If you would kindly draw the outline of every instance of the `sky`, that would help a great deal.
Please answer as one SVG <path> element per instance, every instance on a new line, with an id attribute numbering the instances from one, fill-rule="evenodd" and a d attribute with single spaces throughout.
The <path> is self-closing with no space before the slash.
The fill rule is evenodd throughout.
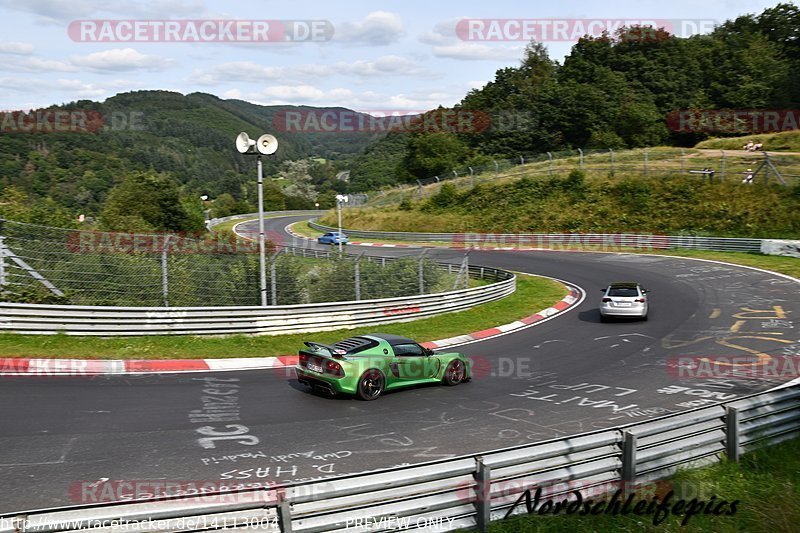
<path id="1" fill-rule="evenodd" d="M 149 89 L 169 90 L 184 93 L 201 92 L 268 105 L 285 104 L 346 107 L 367 112 L 419 111 L 456 104 L 467 92 L 492 80 L 497 69 L 520 64 L 527 37 L 536 36 L 545 42 L 551 57 L 561 62 L 577 38 L 572 35 L 587 29 L 594 31 L 626 21 L 667 21 L 677 34 L 704 33 L 717 22 L 776 5 L 776 0 L 675 0 L 671 1 L 627 0 L 605 3 L 585 0 L 539 1 L 380 1 L 232 0 L 0 0 L 0 111 L 25 110 L 84 99 L 101 101 L 120 92 Z"/>

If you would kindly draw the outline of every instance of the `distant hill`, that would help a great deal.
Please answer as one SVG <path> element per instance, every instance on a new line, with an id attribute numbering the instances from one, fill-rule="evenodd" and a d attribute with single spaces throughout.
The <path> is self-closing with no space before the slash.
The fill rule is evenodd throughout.
<path id="1" fill-rule="evenodd" d="M 238 154 L 234 148 L 234 137 L 243 130 L 256 137 L 262 133 L 274 133 L 280 140 L 276 155 L 264 158 L 265 176 L 275 173 L 283 161 L 310 158 L 320 158 L 347 166 L 345 161 L 359 153 L 380 135 L 371 133 L 289 133 L 276 130 L 275 114 L 290 112 L 321 113 L 319 108 L 299 106 L 261 106 L 239 100 L 224 100 L 210 94 L 194 93 L 186 95 L 165 91 L 137 91 L 118 94 L 101 103 L 84 100 L 36 111 L 34 116 L 43 117 L 43 122 L 30 128 L 31 132 L 19 131 L 29 124 L 18 114 L 4 114 L 0 123 L 0 198 L 5 187 L 12 186 L 27 193 L 33 199 L 48 198 L 71 211 L 92 214 L 98 213 L 109 190 L 132 172 L 153 170 L 168 173 L 180 183 L 184 193 L 208 193 L 212 198 L 227 192 L 239 200 L 254 180 L 255 163 L 254 158 Z M 77 126 L 70 131 L 46 131 L 48 122 L 52 125 L 56 112 L 71 112 L 73 116 L 89 116 L 86 127 Z"/>

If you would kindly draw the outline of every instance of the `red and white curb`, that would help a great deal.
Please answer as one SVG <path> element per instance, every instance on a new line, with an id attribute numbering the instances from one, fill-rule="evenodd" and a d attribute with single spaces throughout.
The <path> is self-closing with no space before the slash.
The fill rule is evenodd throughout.
<path id="1" fill-rule="evenodd" d="M 297 356 L 285 355 L 276 357 L 169 360 L 117 360 L 71 359 L 11 358 L 0 358 L 0 376 L 84 376 L 176 373 L 218 371 L 260 370 L 293 366 L 297 364 Z M 555 317 L 583 301 L 585 294 L 580 288 L 559 280 L 569 288 L 569 294 L 552 306 L 535 314 L 507 324 L 469 334 L 438 340 L 421 343 L 424 347 L 435 349 L 456 346 L 493 338 L 527 328 Z"/>

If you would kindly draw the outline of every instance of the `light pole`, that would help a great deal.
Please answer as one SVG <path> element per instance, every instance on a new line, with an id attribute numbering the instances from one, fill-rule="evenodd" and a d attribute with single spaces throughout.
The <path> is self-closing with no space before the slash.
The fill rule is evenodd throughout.
<path id="1" fill-rule="evenodd" d="M 336 195 L 337 206 L 338 216 L 338 235 L 339 253 L 342 254 L 342 204 L 347 203 L 349 199 L 347 195 Z"/>
<path id="2" fill-rule="evenodd" d="M 278 141 L 274 136 L 267 134 L 261 135 L 257 141 L 250 138 L 246 133 L 242 132 L 236 137 L 236 148 L 242 154 L 257 155 L 258 187 L 259 237 L 258 243 L 259 247 L 260 285 L 261 306 L 267 306 L 266 266 L 265 249 L 265 232 L 263 210 L 263 182 L 262 155 L 270 155 L 274 154 L 278 147 Z"/>

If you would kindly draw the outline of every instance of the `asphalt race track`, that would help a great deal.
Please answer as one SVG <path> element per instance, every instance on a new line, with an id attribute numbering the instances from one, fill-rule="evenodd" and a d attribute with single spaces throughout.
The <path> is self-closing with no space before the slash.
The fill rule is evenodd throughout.
<path id="1" fill-rule="evenodd" d="M 457 348 L 478 361 L 475 379 L 456 387 L 431 386 L 387 394 L 375 402 L 331 398 L 311 393 L 295 382 L 292 370 L 82 378 L 0 377 L 0 478 L 3 482 L 0 513 L 83 503 L 126 495 L 120 481 L 194 483 L 221 480 L 241 484 L 309 479 L 451 457 L 619 425 L 766 390 L 793 378 L 680 378 L 675 364 L 677 356 L 768 356 L 778 362 L 783 355 L 798 354 L 800 303 L 796 282 L 764 272 L 734 266 L 666 257 L 562 252 L 472 252 L 470 262 L 565 279 L 585 289 L 588 297 L 571 312 L 523 331 Z M 652 291 L 650 320 L 600 324 L 597 308 L 601 287 L 609 281 L 637 280 Z M 223 390 L 238 407 L 241 421 L 232 426 L 197 419 L 210 393 L 203 390 Z M 280 233 L 295 218 L 267 219 L 270 232 Z M 459 260 L 454 250 L 428 251 L 429 255 Z M 398 249 L 364 248 L 369 254 L 410 253 Z M 241 230 L 252 233 L 257 224 L 248 223 Z"/>

